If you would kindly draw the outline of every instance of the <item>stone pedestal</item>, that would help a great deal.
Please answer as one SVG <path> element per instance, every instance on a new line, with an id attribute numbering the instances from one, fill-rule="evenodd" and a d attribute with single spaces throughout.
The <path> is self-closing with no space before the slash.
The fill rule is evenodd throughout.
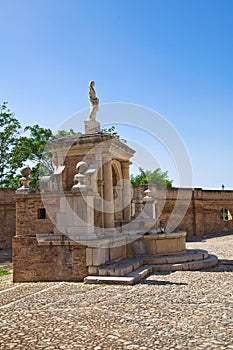
<path id="1" fill-rule="evenodd" d="M 89 121 L 84 121 L 85 127 L 85 134 L 94 134 L 98 132 L 100 132 L 100 123 L 95 120 L 87 120 Z"/>
<path id="2" fill-rule="evenodd" d="M 94 228 L 94 193 L 86 193 L 86 194 L 79 192 L 70 195 L 65 198 L 61 198 L 60 203 L 60 213 L 57 213 L 56 220 L 56 227 L 58 231 L 64 234 L 71 239 L 77 242 L 83 241 L 87 241 L 91 239 L 96 239 L 96 236 Z"/>
<path id="3" fill-rule="evenodd" d="M 152 191 L 148 188 L 145 192 L 144 190 L 145 196 L 143 199 L 144 204 L 145 202 L 144 211 L 145 215 L 152 219 L 156 220 L 156 211 L 155 204 L 158 202 L 150 195 L 152 195 Z"/>

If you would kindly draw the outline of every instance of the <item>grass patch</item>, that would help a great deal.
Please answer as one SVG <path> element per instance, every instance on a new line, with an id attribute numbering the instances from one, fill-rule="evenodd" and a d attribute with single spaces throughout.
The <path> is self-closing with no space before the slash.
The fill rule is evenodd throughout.
<path id="1" fill-rule="evenodd" d="M 7 270 L 3 269 L 0 269 L 0 276 L 8 275 L 12 273 L 11 272 Z"/>

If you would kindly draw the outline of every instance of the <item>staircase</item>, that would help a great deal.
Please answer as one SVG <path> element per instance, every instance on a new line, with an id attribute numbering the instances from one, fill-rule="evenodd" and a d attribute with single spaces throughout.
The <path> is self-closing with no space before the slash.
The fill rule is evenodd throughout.
<path id="1" fill-rule="evenodd" d="M 133 258 L 127 257 L 117 262 L 101 266 L 98 267 L 98 275 L 92 276 L 93 275 L 88 276 L 84 279 L 84 283 L 91 284 L 121 284 L 132 285 L 154 272 L 166 272 L 196 270 L 206 269 L 215 266 L 218 262 L 217 256 L 209 254 L 207 251 L 198 249 L 188 249 L 180 253 L 165 255 L 141 255 Z"/>

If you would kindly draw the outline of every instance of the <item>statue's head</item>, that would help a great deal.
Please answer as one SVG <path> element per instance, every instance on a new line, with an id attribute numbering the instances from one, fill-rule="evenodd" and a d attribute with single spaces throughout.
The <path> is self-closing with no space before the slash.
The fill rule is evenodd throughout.
<path id="1" fill-rule="evenodd" d="M 89 83 L 89 87 L 93 87 L 92 88 L 95 86 L 95 82 L 94 81 L 90 81 Z"/>

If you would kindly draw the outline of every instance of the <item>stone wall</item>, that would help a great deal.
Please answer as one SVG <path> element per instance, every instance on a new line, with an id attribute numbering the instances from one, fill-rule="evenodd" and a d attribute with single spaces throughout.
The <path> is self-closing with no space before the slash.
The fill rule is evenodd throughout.
<path id="1" fill-rule="evenodd" d="M 0 223 L 1 221 L 0 230 L 0 249 L 6 248 L 10 248 L 12 245 L 12 238 L 15 234 L 15 198 L 14 200 L 15 190 L 13 189 L 0 189 Z"/>

